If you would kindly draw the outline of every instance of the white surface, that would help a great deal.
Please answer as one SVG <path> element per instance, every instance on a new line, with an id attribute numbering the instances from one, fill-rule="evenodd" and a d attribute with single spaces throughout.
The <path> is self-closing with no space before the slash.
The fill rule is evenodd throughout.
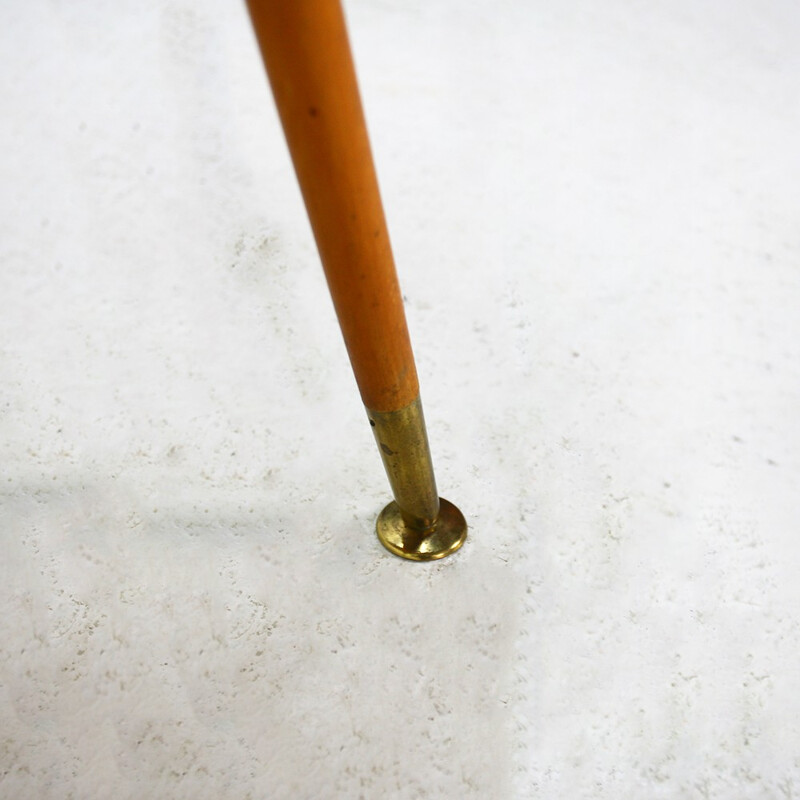
<path id="1" fill-rule="evenodd" d="M 407 564 L 381 551 L 371 529 L 388 492 L 347 364 L 281 134 L 242 6 L 220 2 L 9 2 L 0 27 L 0 471 L 0 795 L 4 798 L 790 798 L 800 796 L 800 459 L 800 11 L 789 0 L 742 0 L 732 3 L 350 2 L 346 9 L 418 359 L 440 489 L 464 509 L 472 536 L 459 556 L 435 565 Z"/>

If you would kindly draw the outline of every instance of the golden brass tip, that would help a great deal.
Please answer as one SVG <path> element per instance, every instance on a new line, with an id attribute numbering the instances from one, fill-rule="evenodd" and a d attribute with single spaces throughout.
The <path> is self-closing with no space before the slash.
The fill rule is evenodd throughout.
<path id="1" fill-rule="evenodd" d="M 433 524 L 428 529 L 419 529 L 409 526 L 405 521 L 400 508 L 394 500 L 384 508 L 377 520 L 376 529 L 377 535 L 382 544 L 392 553 L 406 559 L 418 561 L 426 561 L 440 559 L 458 550 L 465 541 L 467 534 L 467 524 L 464 517 L 458 508 L 443 498 L 439 498 L 439 512 Z"/>

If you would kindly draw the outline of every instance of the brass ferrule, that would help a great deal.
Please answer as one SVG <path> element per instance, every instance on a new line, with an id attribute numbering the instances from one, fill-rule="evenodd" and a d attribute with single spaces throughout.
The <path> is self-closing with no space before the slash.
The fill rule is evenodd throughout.
<path id="1" fill-rule="evenodd" d="M 395 499 L 406 525 L 420 532 L 426 532 L 434 528 L 439 514 L 440 506 L 420 397 L 418 396 L 412 403 L 398 410 L 389 412 L 379 412 L 367 409 L 368 416 Z"/>

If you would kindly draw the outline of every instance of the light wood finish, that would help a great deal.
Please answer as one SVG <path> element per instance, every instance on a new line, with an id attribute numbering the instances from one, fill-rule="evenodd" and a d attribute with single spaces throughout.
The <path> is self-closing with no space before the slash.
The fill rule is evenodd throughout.
<path id="1" fill-rule="evenodd" d="M 407 406 L 419 395 L 418 381 L 359 94 L 340 0 L 248 0 L 249 10 L 270 81 L 350 359 L 365 407 L 385 413 Z"/>

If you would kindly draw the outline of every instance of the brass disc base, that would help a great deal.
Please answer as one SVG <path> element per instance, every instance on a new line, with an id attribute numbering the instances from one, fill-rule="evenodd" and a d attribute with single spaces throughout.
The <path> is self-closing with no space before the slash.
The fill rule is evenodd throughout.
<path id="1" fill-rule="evenodd" d="M 392 553 L 403 558 L 418 561 L 428 561 L 442 558 L 458 550 L 466 539 L 467 533 L 467 524 L 462 514 L 456 506 L 444 499 L 440 498 L 440 511 L 433 529 L 425 532 L 413 529 L 404 522 L 399 506 L 394 501 L 387 505 L 379 515 L 376 525 L 377 536 L 383 545 Z"/>

